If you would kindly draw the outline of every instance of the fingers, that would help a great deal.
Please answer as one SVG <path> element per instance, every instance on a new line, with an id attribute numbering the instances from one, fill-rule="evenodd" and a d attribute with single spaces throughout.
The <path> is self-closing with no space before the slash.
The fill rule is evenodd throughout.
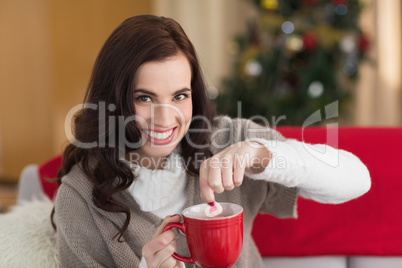
<path id="1" fill-rule="evenodd" d="M 174 222 L 180 222 L 181 218 L 179 214 L 174 214 L 176 215 L 173 215 L 165 217 L 165 218 L 161 224 L 157 229 L 155 233 L 153 238 L 154 238 L 162 233 L 163 228 L 169 223 Z"/>
<path id="2" fill-rule="evenodd" d="M 206 160 L 201 164 L 200 173 L 200 178 L 201 198 L 205 200 L 207 203 L 215 201 L 214 193 L 221 193 L 225 190 L 232 190 L 233 188 L 241 185 L 243 181 L 246 168 L 254 170 L 258 173 L 264 170 L 268 163 L 271 157 L 270 153 L 262 144 L 258 143 L 256 144 L 245 141 L 234 144 L 226 148 L 221 152 Z M 255 168 L 253 164 L 254 160 L 257 164 Z"/>
<path id="3" fill-rule="evenodd" d="M 200 180 L 201 196 L 207 203 L 215 201 L 214 193 L 221 193 L 225 190 L 233 190 L 236 186 L 240 186 L 242 184 L 244 173 L 244 167 L 235 163 L 235 154 L 218 154 L 204 161 L 201 166 L 200 171 Z"/>
<path id="4" fill-rule="evenodd" d="M 165 218 L 162 223 L 158 228 L 154 235 L 153 239 L 144 245 L 142 252 L 142 254 L 145 259 L 147 263 L 148 267 L 174 267 L 178 264 L 176 260 L 171 256 L 177 248 L 177 243 L 174 232 L 170 230 L 162 232 L 163 228 L 170 222 L 180 222 L 180 215 L 176 214 Z"/>
<path id="5" fill-rule="evenodd" d="M 240 186 L 242 184 L 244 177 L 245 170 L 244 168 L 244 164 L 242 164 L 242 160 L 240 157 L 236 156 L 234 161 L 235 163 L 233 170 L 233 181 L 234 187 Z"/>
<path id="6" fill-rule="evenodd" d="M 143 247 L 143 252 L 142 252 L 144 257 L 151 256 L 155 255 L 156 253 L 157 252 L 161 250 L 171 243 L 175 238 L 174 232 L 170 230 L 167 231 L 155 237 Z"/>
<path id="7" fill-rule="evenodd" d="M 217 193 L 221 193 L 225 190 L 224 189 L 222 181 L 222 176 L 220 160 L 218 157 L 212 157 L 209 161 L 209 169 L 207 179 L 209 186 Z"/>
<path id="8" fill-rule="evenodd" d="M 176 240 L 174 240 L 162 250 L 156 253 L 155 255 L 155 259 L 159 260 L 159 261 L 156 267 L 166 268 L 170 268 L 175 266 L 177 262 L 177 260 L 172 257 L 172 255 L 176 250 L 178 245 Z"/>
<path id="9" fill-rule="evenodd" d="M 234 168 L 232 158 L 229 156 L 227 156 L 221 159 L 221 171 L 223 188 L 226 190 L 230 190 L 234 189 L 233 174 L 233 170 Z"/>
<path id="10" fill-rule="evenodd" d="M 209 185 L 208 178 L 209 174 L 208 176 L 209 171 L 208 164 L 205 160 L 201 165 L 200 170 L 200 182 L 201 198 L 207 203 L 216 201 L 215 200 L 214 191 L 212 187 Z"/>
<path id="11" fill-rule="evenodd" d="M 146 261 L 149 267 L 158 267 L 170 257 L 175 251 L 177 247 L 177 241 L 175 244 L 175 236 L 173 231 L 169 230 L 159 235 L 154 238 L 143 247 L 142 254 Z"/>

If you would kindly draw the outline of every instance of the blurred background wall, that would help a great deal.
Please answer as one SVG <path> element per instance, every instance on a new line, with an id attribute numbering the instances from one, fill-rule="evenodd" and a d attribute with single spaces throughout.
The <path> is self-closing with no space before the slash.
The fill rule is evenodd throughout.
<path id="1" fill-rule="evenodd" d="M 82 101 L 96 55 L 109 34 L 126 18 L 133 15 L 149 13 L 174 18 L 181 23 L 197 49 L 211 95 L 216 94 L 219 89 L 222 77 L 228 76 L 232 68 L 233 58 L 230 45 L 234 35 L 245 31 L 247 18 L 255 15 L 246 0 L 96 0 L 0 0 L 0 177 L 4 180 L 16 180 L 23 167 L 31 163 L 40 163 L 61 152 L 66 143 L 64 128 L 64 120 L 68 111 Z M 360 78 L 356 87 L 356 97 L 351 109 L 348 124 L 367 126 L 376 125 L 397 126 L 402 124 L 401 69 L 401 41 L 402 25 L 401 18 L 402 8 L 399 0 L 362 0 L 367 6 L 362 12 L 360 21 L 362 29 L 370 38 L 370 48 L 368 52 L 374 63 L 363 63 L 360 67 Z"/>
<path id="2" fill-rule="evenodd" d="M 151 1 L 135 0 L 0 0 L 0 143 L 1 175 L 4 180 L 15 180 L 25 165 L 32 163 L 40 163 L 60 152 L 65 144 L 64 121 L 65 116 L 72 107 L 82 102 L 93 64 L 97 54 L 109 34 L 127 17 L 152 12 Z"/>

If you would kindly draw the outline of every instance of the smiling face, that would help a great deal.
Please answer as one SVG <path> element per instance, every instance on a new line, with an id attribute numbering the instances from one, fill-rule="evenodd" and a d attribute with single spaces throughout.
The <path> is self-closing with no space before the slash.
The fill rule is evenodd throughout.
<path id="1" fill-rule="evenodd" d="M 147 62 L 140 66 L 135 75 L 134 85 L 135 85 L 133 96 L 134 100 L 135 114 L 137 122 L 142 134 L 142 146 L 135 151 L 149 168 L 160 168 L 160 158 L 168 156 L 176 147 L 182 139 L 188 130 L 191 122 L 192 114 L 191 68 L 187 59 L 182 53 L 162 61 L 157 61 Z"/>

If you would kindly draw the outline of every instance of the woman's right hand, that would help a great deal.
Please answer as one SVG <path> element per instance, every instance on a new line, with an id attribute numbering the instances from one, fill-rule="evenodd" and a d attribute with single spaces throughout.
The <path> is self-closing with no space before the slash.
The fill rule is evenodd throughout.
<path id="1" fill-rule="evenodd" d="M 155 233 L 153 239 L 144 245 L 142 250 L 142 254 L 146 261 L 149 268 L 181 268 L 182 266 L 181 262 L 172 257 L 172 255 L 175 251 L 177 247 L 177 240 L 175 239 L 175 235 L 173 231 L 169 230 L 165 232 L 162 232 L 163 228 L 170 222 L 180 222 L 180 215 L 176 214 L 176 215 L 166 217 Z"/>

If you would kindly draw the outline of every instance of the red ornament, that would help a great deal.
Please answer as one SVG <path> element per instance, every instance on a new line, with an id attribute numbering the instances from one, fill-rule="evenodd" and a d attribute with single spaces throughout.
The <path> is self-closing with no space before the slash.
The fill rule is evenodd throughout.
<path id="1" fill-rule="evenodd" d="M 370 43 L 367 37 L 363 35 L 361 35 L 358 40 L 358 44 L 359 50 L 363 53 L 367 51 L 370 45 Z"/>
<path id="2" fill-rule="evenodd" d="M 315 5 L 321 0 L 304 0 L 304 2 L 310 5 Z"/>
<path id="3" fill-rule="evenodd" d="M 339 4 L 346 4 L 347 0 L 332 0 L 333 3 L 338 5 Z"/>
<path id="4" fill-rule="evenodd" d="M 306 51 L 311 51 L 315 49 L 318 45 L 318 43 L 317 39 L 315 35 L 311 33 L 305 33 L 302 38 L 303 40 L 304 47 Z"/>

